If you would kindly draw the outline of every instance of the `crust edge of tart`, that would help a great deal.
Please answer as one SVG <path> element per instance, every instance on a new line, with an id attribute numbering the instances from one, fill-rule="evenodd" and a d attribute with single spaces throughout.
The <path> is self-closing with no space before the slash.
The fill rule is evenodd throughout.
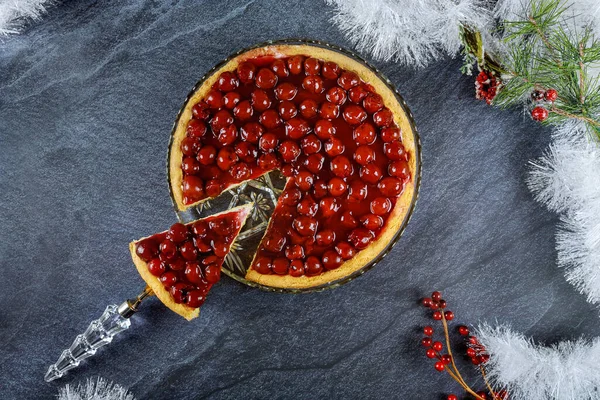
<path id="1" fill-rule="evenodd" d="M 129 247 L 133 262 L 138 272 L 147 285 L 151 288 L 156 297 L 167 307 L 184 318 L 189 321 L 198 317 L 200 313 L 200 308 L 192 308 L 182 304 L 175 303 L 172 298 L 171 294 L 165 288 L 156 276 L 152 275 L 148 270 L 147 263 L 136 254 L 135 245 L 139 242 L 152 236 L 150 235 L 139 239 L 135 241 L 130 242 Z M 242 209 L 245 210 L 240 231 L 244 225 L 249 214 L 253 206 L 253 203 L 248 203 L 205 217 L 210 218 Z M 196 220 L 185 224 L 187 226 L 192 225 Z M 237 234 L 232 244 L 237 240 Z"/>
<path id="2" fill-rule="evenodd" d="M 188 97 L 179 117 L 173 134 L 169 158 L 169 174 L 173 200 L 179 212 L 210 199 L 210 197 L 188 205 L 183 204 L 182 182 L 183 176 L 180 165 L 183 155 L 180 149 L 181 142 L 185 136 L 187 123 L 192 117 L 191 107 L 207 94 L 222 72 L 235 70 L 240 63 L 248 59 L 268 55 L 279 57 L 298 55 L 307 55 L 327 61 L 334 61 L 342 68 L 356 72 L 363 81 L 373 86 L 376 92 L 382 97 L 385 106 L 392 111 L 395 122 L 401 130 L 401 139 L 406 151 L 410 154 L 409 167 L 411 177 L 397 201 L 379 237 L 366 248 L 359 252 L 351 259 L 343 263 L 339 268 L 311 277 L 304 276 L 296 278 L 289 275 L 262 275 L 251 269 L 245 275 L 246 280 L 277 289 L 307 289 L 327 284 L 350 276 L 378 256 L 392 241 L 409 213 L 416 192 L 418 145 L 416 136 L 406 110 L 397 99 L 396 94 L 380 77 L 376 72 L 361 62 L 338 51 L 310 44 L 274 44 L 249 50 L 234 57 L 212 72 L 200 86 Z"/>

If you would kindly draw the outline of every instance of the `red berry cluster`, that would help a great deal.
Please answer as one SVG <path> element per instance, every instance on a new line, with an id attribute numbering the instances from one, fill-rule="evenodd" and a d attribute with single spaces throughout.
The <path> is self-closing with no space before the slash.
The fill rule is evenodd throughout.
<path id="1" fill-rule="evenodd" d="M 246 60 L 234 71 L 222 72 L 205 98 L 192 107 L 193 118 L 188 122 L 186 138 L 181 142 L 184 203 L 189 204 L 207 197 L 214 197 L 231 185 L 260 176 L 269 170 L 278 169 L 289 178 L 251 268 L 261 274 L 301 276 L 314 276 L 336 268 L 373 242 L 382 230 L 406 184 L 410 180 L 409 155 L 402 142 L 402 133 L 393 115 L 373 86 L 361 80 L 357 73 L 340 68 L 336 63 L 299 55 L 272 60 L 266 57 Z"/>
<path id="2" fill-rule="evenodd" d="M 475 336 L 469 336 L 470 332 L 468 327 L 463 325 L 458 326 L 457 331 L 462 337 L 468 338 L 466 354 L 473 364 L 480 366 L 481 371 L 489 391 L 475 391 L 468 386 L 465 382 L 456 366 L 451 347 L 448 322 L 454 320 L 454 312 L 446 310 L 447 304 L 439 291 L 434 291 L 431 296 L 422 299 L 422 305 L 434 311 L 431 316 L 435 321 L 441 321 L 446 344 L 446 354 L 441 354 L 445 347 L 442 342 L 433 340 L 434 330 L 432 326 L 425 326 L 423 329 L 425 336 L 421 341 L 422 346 L 426 348 L 426 356 L 431 359 L 436 359 L 434 367 L 437 371 L 446 372 L 463 387 L 466 392 L 478 400 L 507 400 L 508 396 L 506 391 L 494 392 L 487 383 L 483 366 L 489 359 L 489 354 L 487 354 L 484 347 Z M 446 400 L 458 400 L 458 397 L 454 394 L 448 394 Z"/>
<path id="3" fill-rule="evenodd" d="M 189 226 L 179 223 L 174 224 L 168 231 L 154 235 L 137 242 L 135 247 L 136 253 L 142 260 L 146 262 L 148 271 L 159 279 L 163 285 L 170 293 L 175 303 L 184 304 L 193 308 L 201 307 L 212 285 L 220 280 L 222 263 L 241 226 L 241 220 L 235 211 L 195 222 Z"/>
<path id="4" fill-rule="evenodd" d="M 489 105 L 493 100 L 496 96 L 499 87 L 501 82 L 499 78 L 495 76 L 493 72 L 482 70 L 478 75 L 475 82 L 476 94 L 476 98 L 480 100 L 484 100 Z"/>
<path id="5" fill-rule="evenodd" d="M 535 105 L 531 112 L 532 119 L 540 122 L 545 120 L 548 118 L 549 112 L 545 104 L 551 104 L 555 102 L 558 98 L 558 92 L 554 89 L 542 90 L 544 89 L 537 89 L 532 92 L 531 97 Z"/>

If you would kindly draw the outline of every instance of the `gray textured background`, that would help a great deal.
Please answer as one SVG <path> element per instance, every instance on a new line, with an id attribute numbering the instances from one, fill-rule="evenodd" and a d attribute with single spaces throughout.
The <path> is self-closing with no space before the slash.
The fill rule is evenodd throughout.
<path id="1" fill-rule="evenodd" d="M 48 384 L 42 381 L 47 367 L 106 305 L 136 294 L 144 285 L 131 264 L 127 246 L 129 241 L 167 228 L 175 219 L 166 184 L 165 157 L 171 124 L 188 91 L 209 68 L 236 50 L 271 38 L 309 37 L 351 47 L 329 20 L 331 10 L 319 1 L 256 1 L 135 1 L 112 2 L 70 1 L 53 8 L 46 19 L 0 44 L 0 254 L 2 287 L 0 301 L 0 398 L 52 398 L 60 385 L 99 375 L 130 387 L 138 399 L 247 398 L 384 398 L 437 399 L 445 392 L 457 390 L 451 379 L 435 371 L 418 344 L 427 313 L 415 304 L 418 298 L 434 289 L 443 290 L 459 322 L 504 321 L 521 331 L 545 342 L 600 334 L 597 312 L 565 280 L 555 265 L 554 236 L 557 218 L 535 202 L 524 184 L 528 161 L 543 153 L 550 133 L 516 112 L 502 112 L 473 99 L 473 79 L 459 75 L 460 61 L 448 59 L 418 71 L 383 62 L 374 62 L 398 87 L 414 113 L 423 141 L 423 177 L 420 201 L 406 233 L 384 262 L 361 278 L 333 291 L 307 295 L 271 294 L 248 288 L 225 277 L 213 291 L 199 319 L 189 324 L 154 300 L 146 302 L 127 333 L 62 380 Z"/>

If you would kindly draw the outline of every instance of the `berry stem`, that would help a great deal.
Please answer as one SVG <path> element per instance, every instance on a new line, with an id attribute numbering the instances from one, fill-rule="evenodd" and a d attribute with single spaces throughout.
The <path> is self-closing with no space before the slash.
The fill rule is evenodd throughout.
<path id="1" fill-rule="evenodd" d="M 479 367 L 482 376 L 487 388 L 492 396 L 492 400 L 502 400 L 493 390 L 487 378 L 487 376 L 485 372 L 485 368 L 481 365 Z"/>

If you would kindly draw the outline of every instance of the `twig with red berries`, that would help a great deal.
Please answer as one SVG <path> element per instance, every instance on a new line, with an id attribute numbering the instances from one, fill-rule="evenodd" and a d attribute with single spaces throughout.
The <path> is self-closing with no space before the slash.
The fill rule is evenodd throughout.
<path id="1" fill-rule="evenodd" d="M 446 310 L 447 302 L 442 297 L 440 292 L 434 291 L 431 296 L 423 299 L 421 304 L 425 307 L 433 310 L 432 317 L 434 321 L 441 321 L 443 329 L 444 338 L 446 345 L 447 354 L 442 354 L 444 347 L 441 341 L 433 341 L 434 330 L 432 326 L 425 326 L 423 330 L 425 337 L 421 340 L 421 344 L 426 348 L 426 356 L 431 359 L 437 359 L 433 367 L 438 371 L 448 373 L 467 393 L 479 400 L 508 400 L 508 395 L 505 390 L 495 391 L 487 379 L 485 368 L 485 364 L 489 359 L 489 354 L 487 354 L 485 348 L 478 340 L 475 336 L 470 336 L 470 332 L 468 326 L 460 325 L 457 330 L 459 334 L 463 337 L 467 338 L 466 356 L 470 359 L 472 364 L 478 366 L 486 386 L 486 390 L 476 391 L 467 384 L 455 363 L 455 357 L 452 351 L 448 322 L 454 320 L 454 314 L 451 310 Z M 453 394 L 449 394 L 446 400 L 458 400 L 457 396 Z"/>

